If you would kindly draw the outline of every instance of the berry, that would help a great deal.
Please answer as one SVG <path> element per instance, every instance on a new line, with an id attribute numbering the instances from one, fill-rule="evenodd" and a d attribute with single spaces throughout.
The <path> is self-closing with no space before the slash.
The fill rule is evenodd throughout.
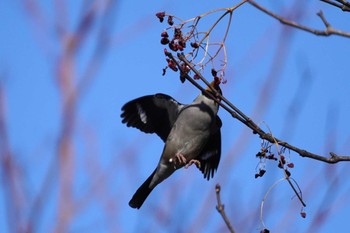
<path id="1" fill-rule="evenodd" d="M 169 37 L 168 33 L 166 32 L 168 31 L 164 31 L 161 33 L 161 37 Z"/>
<path id="2" fill-rule="evenodd" d="M 161 24 L 164 20 L 165 14 L 165 12 L 158 12 L 157 14 L 156 12 L 156 17 L 160 20 Z"/>
<path id="3" fill-rule="evenodd" d="M 161 40 L 161 44 L 164 45 L 168 44 L 169 43 L 169 39 L 165 37 L 164 36 Z"/>
<path id="4" fill-rule="evenodd" d="M 173 16 L 168 16 L 168 20 L 167 21 L 170 26 L 172 26 L 174 24 L 173 20 Z"/>
<path id="5" fill-rule="evenodd" d="M 193 42 L 190 43 L 191 47 L 193 47 L 195 49 L 199 48 L 199 45 L 197 43 Z"/>

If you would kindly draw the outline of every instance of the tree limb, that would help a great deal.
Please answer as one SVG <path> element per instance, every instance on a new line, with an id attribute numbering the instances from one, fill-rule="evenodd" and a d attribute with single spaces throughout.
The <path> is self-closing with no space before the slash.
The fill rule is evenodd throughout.
<path id="1" fill-rule="evenodd" d="M 235 232 L 229 219 L 228 219 L 224 209 L 224 206 L 221 201 L 221 197 L 220 194 L 221 188 L 219 184 L 217 184 L 215 188 L 216 195 L 217 199 L 217 204 L 216 208 L 218 212 L 219 212 L 222 217 L 228 228 L 231 233 L 235 233 Z"/>
<path id="2" fill-rule="evenodd" d="M 270 16 L 278 20 L 283 24 L 308 32 L 320 36 L 325 36 L 336 35 L 350 38 L 350 33 L 335 29 L 326 21 L 322 11 L 316 14 L 321 18 L 321 19 L 325 25 L 326 29 L 324 30 L 319 30 L 315 29 L 299 24 L 298 23 L 291 20 L 289 20 L 280 16 L 269 10 L 252 0 L 248 0 L 249 3 L 256 8 Z"/>
<path id="3" fill-rule="evenodd" d="M 319 0 L 321 1 L 336 7 L 341 9 L 342 11 L 346 12 L 350 12 L 350 3 L 346 1 L 342 0 L 334 0 L 336 1 L 328 0 Z"/>

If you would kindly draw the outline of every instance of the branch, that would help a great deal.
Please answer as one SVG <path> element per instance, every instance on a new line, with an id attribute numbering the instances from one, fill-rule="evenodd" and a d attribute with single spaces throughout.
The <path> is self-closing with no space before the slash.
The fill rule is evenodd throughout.
<path id="1" fill-rule="evenodd" d="M 334 0 L 336 1 L 328 0 L 319 0 L 321 1 L 336 7 L 341 9 L 342 11 L 346 12 L 350 12 L 350 3 L 346 1 L 342 0 Z"/>
<path id="2" fill-rule="evenodd" d="M 177 55 L 180 61 L 182 62 L 200 78 L 211 90 L 211 92 L 209 92 L 206 90 L 193 79 L 178 61 L 174 57 L 171 52 L 165 52 L 165 55 L 171 59 L 176 65 L 180 72 L 181 77 L 186 79 L 192 83 L 196 87 L 200 90 L 213 98 L 218 104 L 235 118 L 252 130 L 254 134 L 258 134 L 261 139 L 265 139 L 271 143 L 279 143 L 277 144 L 293 151 L 297 153 L 302 157 L 306 157 L 317 160 L 332 164 L 343 161 L 350 161 L 350 156 L 340 156 L 333 152 L 330 152 L 330 157 L 323 156 L 309 152 L 305 150 L 292 145 L 277 138 L 268 133 L 261 129 L 258 125 L 242 112 L 228 100 L 214 89 L 210 85 L 208 81 L 203 77 L 199 71 L 195 69 L 191 63 L 187 60 L 183 54 L 179 53 Z M 215 96 L 211 93 L 215 93 Z"/>
<path id="3" fill-rule="evenodd" d="M 320 12 L 316 14 L 320 17 L 326 28 L 325 30 L 319 30 L 308 27 L 297 23 L 291 20 L 286 19 L 270 11 L 252 0 L 248 0 L 249 3 L 261 11 L 274 18 L 278 20 L 283 24 L 308 32 L 320 36 L 325 36 L 336 35 L 350 38 L 350 33 L 341 31 L 333 28 L 325 19 L 324 15 L 323 14 L 321 10 Z"/>
<path id="4" fill-rule="evenodd" d="M 228 219 L 224 209 L 224 206 L 221 202 L 220 192 L 221 188 L 219 184 L 217 184 L 215 188 L 216 195 L 217 199 L 217 204 L 216 208 L 218 212 L 219 212 L 222 217 L 228 228 L 231 233 L 235 233 L 235 232 L 231 224 L 229 219 Z"/>

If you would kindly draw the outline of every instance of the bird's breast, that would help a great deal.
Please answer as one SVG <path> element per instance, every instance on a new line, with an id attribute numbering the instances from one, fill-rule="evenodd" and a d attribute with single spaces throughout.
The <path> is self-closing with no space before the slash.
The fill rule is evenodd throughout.
<path id="1" fill-rule="evenodd" d="M 189 160 L 196 158 L 203 149 L 206 144 L 209 137 L 211 133 L 216 115 L 209 108 L 205 108 L 196 106 L 192 106 L 183 110 L 179 115 L 172 128 L 165 145 L 164 152 L 166 159 L 172 158 L 175 154 L 180 153 L 182 154 Z"/>

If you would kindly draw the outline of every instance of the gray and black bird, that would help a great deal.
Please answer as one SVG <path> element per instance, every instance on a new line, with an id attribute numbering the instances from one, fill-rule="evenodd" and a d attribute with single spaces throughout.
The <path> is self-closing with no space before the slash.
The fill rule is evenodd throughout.
<path id="1" fill-rule="evenodd" d="M 178 102 L 170 96 L 163 94 L 148 95 L 133 100 L 125 104 L 122 108 L 122 123 L 126 123 L 127 127 L 134 127 L 146 133 L 156 133 L 165 143 L 158 165 L 153 172 L 144 183 L 140 186 L 131 199 L 129 203 L 130 207 L 139 209 L 154 188 L 178 169 L 193 164 L 195 164 L 208 180 L 212 178 L 219 164 L 221 153 L 221 130 L 222 122 L 217 115 L 219 107 L 218 103 L 213 99 L 214 93 L 210 97 L 206 92 L 201 92 L 191 104 L 185 105 Z M 214 88 L 221 94 L 221 90 L 218 84 L 214 81 L 210 84 Z M 208 92 L 211 92 L 210 88 L 206 88 Z"/>

